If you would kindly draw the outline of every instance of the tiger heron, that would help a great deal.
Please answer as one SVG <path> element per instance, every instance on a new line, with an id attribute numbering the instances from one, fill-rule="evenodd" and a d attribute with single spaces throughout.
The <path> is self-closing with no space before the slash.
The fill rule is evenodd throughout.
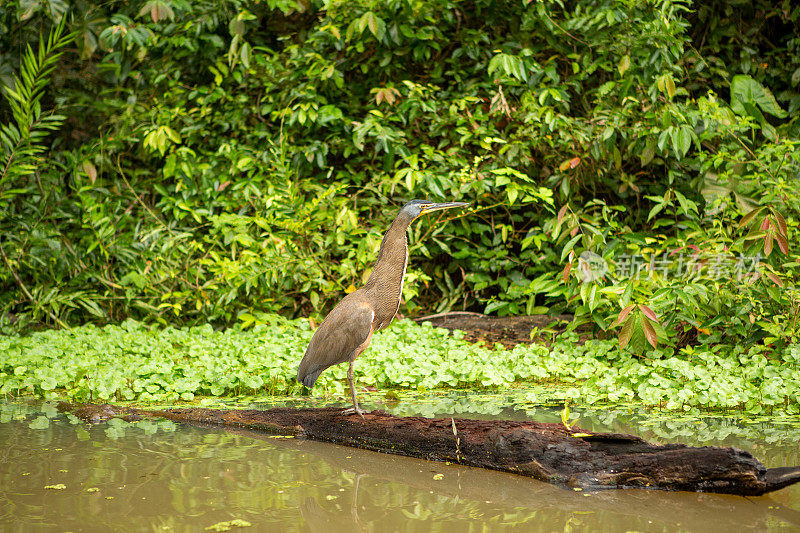
<path id="1" fill-rule="evenodd" d="M 410 224 L 421 215 L 440 210 L 468 206 L 462 202 L 436 203 L 420 200 L 411 200 L 402 207 L 383 238 L 377 260 L 368 280 L 363 287 L 345 296 L 327 316 L 316 330 L 298 367 L 297 380 L 307 387 L 312 388 L 322 372 L 330 366 L 349 361 L 348 378 L 354 408 L 345 410 L 346 414 L 358 413 L 363 419 L 363 411 L 358 405 L 354 383 L 353 366 L 355 359 L 369 346 L 374 332 L 388 327 L 399 308 L 404 278 L 408 260 L 408 249 L 406 231 Z"/>

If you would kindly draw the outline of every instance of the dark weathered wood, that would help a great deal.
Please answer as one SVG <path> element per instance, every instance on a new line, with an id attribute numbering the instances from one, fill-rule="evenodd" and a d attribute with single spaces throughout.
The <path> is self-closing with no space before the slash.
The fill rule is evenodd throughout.
<path id="1" fill-rule="evenodd" d="M 610 488 L 644 488 L 757 495 L 776 490 L 800 481 L 800 467 L 768 469 L 746 451 L 729 447 L 691 447 L 680 444 L 655 445 L 633 435 L 604 433 L 591 434 L 579 428 L 569 430 L 560 424 L 508 421 L 491 421 L 443 418 L 399 417 L 380 411 L 367 412 L 363 421 L 359 416 L 342 415 L 340 408 L 303 409 L 281 408 L 266 410 L 224 410 L 193 408 L 146 410 L 106 405 L 80 405 L 62 404 L 61 408 L 93 423 L 116 417 L 132 420 L 145 417 L 161 417 L 180 422 L 210 424 L 253 429 L 273 434 L 289 435 L 382 452 L 438 461 L 444 461 L 520 474 L 551 483 L 585 489 Z"/>
<path id="2" fill-rule="evenodd" d="M 714 531 L 766 531 L 769 525 L 781 521 L 800 530 L 800 513 L 767 496 L 752 498 L 744 506 L 740 497 L 721 494 L 701 494 L 679 491 L 653 493 L 649 490 L 610 490 L 577 492 L 521 476 L 472 467 L 421 462 L 415 458 L 386 454 L 382 457 L 375 457 L 379 452 L 332 445 L 306 439 L 290 438 L 276 439 L 257 430 L 226 428 L 231 433 L 265 441 L 271 447 L 294 451 L 327 463 L 336 471 L 349 473 L 354 482 L 352 508 L 357 508 L 358 483 L 361 478 L 369 479 L 368 486 L 373 486 L 379 480 L 399 484 L 456 501 L 490 502 L 508 508 L 523 508 L 531 510 L 546 510 L 548 515 L 563 513 L 565 522 L 571 514 L 580 515 L 599 513 L 606 517 L 625 515 L 646 525 L 650 531 L 679 529 L 685 531 L 705 531 L 709 529 L 709 515 L 714 517 Z M 441 481 L 432 476 L 437 473 L 444 473 Z"/>

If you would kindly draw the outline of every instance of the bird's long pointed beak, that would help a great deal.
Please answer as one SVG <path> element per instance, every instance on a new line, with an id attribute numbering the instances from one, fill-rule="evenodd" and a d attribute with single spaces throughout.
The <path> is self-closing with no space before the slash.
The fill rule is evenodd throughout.
<path id="1" fill-rule="evenodd" d="M 469 206 L 469 203 L 461 202 L 447 202 L 445 203 L 435 203 L 424 206 L 421 210 L 423 214 L 429 213 L 435 211 L 453 208 L 460 207 L 465 207 Z"/>

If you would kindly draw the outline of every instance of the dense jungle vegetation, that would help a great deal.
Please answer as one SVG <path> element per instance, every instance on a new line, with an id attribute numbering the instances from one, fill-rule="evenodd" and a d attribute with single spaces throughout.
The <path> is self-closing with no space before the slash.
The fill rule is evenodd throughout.
<path id="1" fill-rule="evenodd" d="M 378 403 L 410 399 L 417 400 L 437 389 L 466 389 L 494 393 L 496 401 L 517 407 L 573 401 L 581 405 L 633 404 L 698 414 L 711 410 L 746 413 L 748 417 L 761 416 L 789 417 L 788 425 L 796 427 L 800 404 L 800 346 L 793 345 L 777 356 L 768 357 L 764 346 L 695 348 L 688 345 L 672 356 L 670 347 L 652 351 L 646 359 L 619 349 L 615 340 L 592 340 L 580 346 L 572 334 L 566 334 L 551 347 L 541 344 L 487 347 L 465 341 L 461 331 L 451 335 L 448 330 L 403 320 L 376 334 L 370 349 L 359 357 L 355 370 L 360 387 L 369 386 L 376 394 L 368 401 Z M 209 325 L 184 328 L 149 326 L 131 320 L 101 328 L 91 325 L 65 330 L 45 330 L 26 336 L 0 336 L 0 395 L 32 395 L 48 399 L 70 398 L 80 401 L 135 401 L 140 402 L 215 401 L 221 397 L 260 398 L 300 394 L 302 388 L 295 378 L 300 355 L 313 334 L 307 319 L 286 320 L 271 314 L 273 324 L 258 324 L 244 331 L 236 327 L 217 332 Z M 330 400 L 345 395 L 347 365 L 335 365 L 322 374 L 314 391 Z"/>
<path id="2" fill-rule="evenodd" d="M 800 221 L 800 6 L 792 2 L 697 0 L 515 0 L 327 0 L 135 0 L 17 0 L 6 3 L 0 17 L 0 330 L 7 334 L 46 328 L 136 321 L 249 329 L 273 316 L 319 318 L 346 292 L 365 280 L 386 226 L 406 199 L 468 200 L 471 210 L 416 222 L 410 233 L 411 258 L 404 290 L 404 314 L 466 309 L 495 314 L 564 314 L 637 355 L 657 344 L 656 354 L 683 353 L 697 345 L 758 346 L 759 359 L 774 352 L 794 360 L 800 327 L 799 254 L 792 241 Z"/>

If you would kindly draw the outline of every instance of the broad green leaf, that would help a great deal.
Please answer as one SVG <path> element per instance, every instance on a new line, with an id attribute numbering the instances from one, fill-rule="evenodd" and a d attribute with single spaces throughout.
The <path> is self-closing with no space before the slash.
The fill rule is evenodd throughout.
<path id="1" fill-rule="evenodd" d="M 683 125 L 678 128 L 673 128 L 671 133 L 673 148 L 678 158 L 684 158 L 691 146 L 691 127 L 687 125 Z"/>
<path id="2" fill-rule="evenodd" d="M 617 66 L 620 75 L 623 76 L 630 66 L 630 56 L 626 54 L 626 55 L 622 57 Z"/>
<path id="3" fill-rule="evenodd" d="M 170 20 L 174 20 L 174 12 L 168 3 L 163 0 L 148 0 L 139 11 L 137 16 L 141 17 L 147 14 L 150 14 L 152 21 L 157 23 L 161 20 L 169 18 Z"/>
<path id="4" fill-rule="evenodd" d="M 745 104 L 756 105 L 763 111 L 779 118 L 784 118 L 788 115 L 780 106 L 775 99 L 770 90 L 748 75 L 736 75 L 731 82 L 731 108 L 737 113 L 741 115 L 746 114 Z"/>
<path id="5" fill-rule="evenodd" d="M 621 349 L 624 349 L 628 344 L 631 338 L 633 332 L 634 326 L 634 318 L 631 316 L 624 322 L 619 335 L 619 345 Z"/>
<path id="6" fill-rule="evenodd" d="M 695 215 L 699 214 L 697 204 L 693 201 L 686 198 L 683 194 L 676 190 L 673 191 L 684 213 L 684 214 L 688 215 L 693 212 Z"/>
<path id="7" fill-rule="evenodd" d="M 639 304 L 638 307 L 643 314 L 650 319 L 654 321 L 658 321 L 657 317 L 653 310 L 649 307 L 648 306 L 643 304 Z"/>
<path id="8" fill-rule="evenodd" d="M 508 197 L 509 204 L 514 204 L 519 194 L 519 190 L 517 186 L 512 184 L 506 188 L 506 192 Z"/>
<path id="9" fill-rule="evenodd" d="M 781 213 L 775 210 L 772 211 L 772 212 L 780 234 L 781 234 L 785 237 L 789 236 L 788 235 L 787 222 Z"/>
<path id="10" fill-rule="evenodd" d="M 653 326 L 653 325 L 648 317 L 644 316 L 640 317 L 641 325 L 645 335 L 647 341 L 653 348 L 657 348 L 657 335 Z"/>
<path id="11" fill-rule="evenodd" d="M 602 298 L 600 299 L 597 298 L 597 286 L 592 282 L 588 297 L 588 306 L 590 312 L 594 311 Z"/>
<path id="12" fill-rule="evenodd" d="M 576 243 L 581 239 L 582 235 L 579 233 L 573 237 L 567 242 L 562 250 L 560 260 L 563 262 Z"/>
<path id="13" fill-rule="evenodd" d="M 368 28 L 372 34 L 378 40 L 382 40 L 385 34 L 386 27 L 386 23 L 374 13 L 370 11 L 366 13 L 362 16 L 362 32 L 364 27 Z"/>
<path id="14" fill-rule="evenodd" d="M 622 309 L 619 314 L 613 325 L 617 325 L 622 323 L 632 310 L 634 309 L 635 305 L 633 304 L 629 304 Z"/>
<path id="15" fill-rule="evenodd" d="M 665 88 L 668 96 L 671 101 L 676 93 L 676 86 L 674 80 L 670 74 L 665 79 Z"/>
<path id="16" fill-rule="evenodd" d="M 666 205 L 666 203 L 661 202 L 663 203 L 658 203 L 652 207 L 648 214 L 647 221 L 649 221 L 659 213 L 663 210 Z"/>
<path id="17" fill-rule="evenodd" d="M 655 154 L 655 145 L 651 140 L 645 147 L 639 155 L 641 165 L 644 166 L 648 165 L 653 159 Z"/>
<path id="18" fill-rule="evenodd" d="M 754 209 L 746 214 L 740 221 L 738 227 L 741 228 L 750 224 L 754 217 L 761 213 L 765 207 L 760 207 L 755 209 Z"/>

